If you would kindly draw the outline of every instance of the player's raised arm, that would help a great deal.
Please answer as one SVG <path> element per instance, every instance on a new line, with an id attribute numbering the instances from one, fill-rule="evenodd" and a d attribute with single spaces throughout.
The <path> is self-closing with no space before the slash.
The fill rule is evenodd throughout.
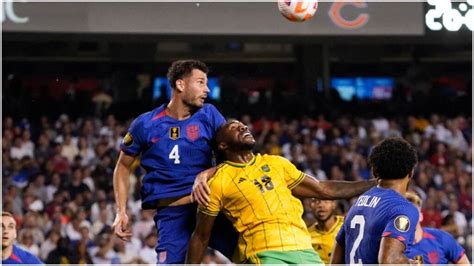
<path id="1" fill-rule="evenodd" d="M 134 161 L 135 157 L 128 155 L 121 151 L 119 157 L 118 161 L 115 168 L 113 176 L 113 183 L 115 198 L 117 209 L 117 213 L 113 225 L 114 233 L 122 240 L 129 240 L 132 234 L 128 228 L 128 217 L 126 213 L 129 183 L 129 179 L 131 172 L 131 168 Z"/>
<path id="2" fill-rule="evenodd" d="M 363 193 L 378 183 L 376 179 L 365 181 L 319 181 L 313 177 L 306 175 L 305 176 L 301 183 L 292 190 L 293 195 L 297 197 L 304 198 L 312 197 L 320 199 L 327 199 L 331 200 L 351 198 L 359 195 Z"/>
<path id="3" fill-rule="evenodd" d="M 207 249 L 212 230 L 216 217 L 217 216 L 211 216 L 198 211 L 196 225 L 194 232 L 191 237 L 189 244 L 188 251 L 186 255 L 186 264 L 199 264 L 202 262 L 205 252 Z"/>

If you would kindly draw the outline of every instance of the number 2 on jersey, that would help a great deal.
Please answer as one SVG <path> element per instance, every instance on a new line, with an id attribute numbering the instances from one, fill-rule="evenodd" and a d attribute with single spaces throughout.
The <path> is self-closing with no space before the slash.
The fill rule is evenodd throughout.
<path id="1" fill-rule="evenodd" d="M 350 227 L 351 229 L 355 229 L 357 224 L 358 226 L 359 224 L 359 231 L 352 248 L 350 254 L 350 264 L 361 264 L 363 263 L 360 257 L 356 263 L 355 258 L 355 254 L 362 240 L 364 235 L 365 219 L 363 215 L 355 215 L 351 221 Z"/>
<path id="2" fill-rule="evenodd" d="M 178 144 L 175 144 L 169 155 L 169 159 L 174 159 L 174 164 L 180 164 L 179 148 Z"/>

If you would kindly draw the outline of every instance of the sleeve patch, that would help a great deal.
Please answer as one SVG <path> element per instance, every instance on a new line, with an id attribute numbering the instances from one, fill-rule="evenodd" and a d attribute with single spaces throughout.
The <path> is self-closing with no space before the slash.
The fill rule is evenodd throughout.
<path id="1" fill-rule="evenodd" d="M 133 136 L 129 133 L 127 133 L 123 139 L 123 144 L 128 147 L 132 145 L 133 143 Z"/>
<path id="2" fill-rule="evenodd" d="M 396 217 L 394 221 L 394 226 L 398 231 L 402 232 L 406 232 L 409 230 L 410 226 L 410 221 L 407 216 L 403 215 L 400 215 Z"/>

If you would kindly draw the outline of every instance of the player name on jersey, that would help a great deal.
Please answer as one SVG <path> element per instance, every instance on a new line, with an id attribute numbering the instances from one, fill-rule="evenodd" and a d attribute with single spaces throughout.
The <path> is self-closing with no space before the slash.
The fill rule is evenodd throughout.
<path id="1" fill-rule="evenodd" d="M 359 197 L 355 205 L 355 206 L 368 207 L 375 208 L 379 202 L 381 198 L 376 196 L 371 196 L 365 195 Z"/>

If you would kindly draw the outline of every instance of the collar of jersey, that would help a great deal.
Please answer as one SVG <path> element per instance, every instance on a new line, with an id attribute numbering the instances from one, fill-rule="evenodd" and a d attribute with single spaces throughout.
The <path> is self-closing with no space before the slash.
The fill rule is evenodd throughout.
<path id="1" fill-rule="evenodd" d="M 225 161 L 225 163 L 230 165 L 234 167 L 242 168 L 247 166 L 252 165 L 255 163 L 256 159 L 256 155 L 254 155 L 252 159 L 249 162 L 245 163 L 237 163 L 229 161 Z"/>

